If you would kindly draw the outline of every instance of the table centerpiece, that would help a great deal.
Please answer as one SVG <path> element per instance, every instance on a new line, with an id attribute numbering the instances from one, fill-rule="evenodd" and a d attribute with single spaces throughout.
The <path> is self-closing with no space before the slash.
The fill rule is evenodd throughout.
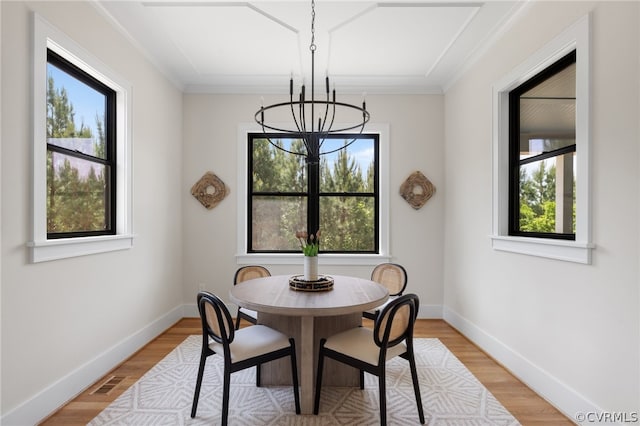
<path id="1" fill-rule="evenodd" d="M 318 255 L 319 249 L 320 229 L 314 234 L 309 234 L 305 231 L 298 231 L 295 235 L 300 244 L 301 249 L 303 253 L 304 264 L 303 275 L 292 276 L 289 282 L 291 289 L 305 291 L 322 291 L 331 290 L 333 286 L 333 278 L 324 276 L 318 274 Z"/>

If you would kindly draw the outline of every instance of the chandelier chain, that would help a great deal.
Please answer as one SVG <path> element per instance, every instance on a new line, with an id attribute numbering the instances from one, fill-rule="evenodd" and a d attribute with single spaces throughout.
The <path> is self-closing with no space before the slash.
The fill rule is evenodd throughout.
<path id="1" fill-rule="evenodd" d="M 315 39 L 315 1 L 312 0 L 311 5 L 312 5 L 311 16 L 312 20 L 311 21 L 311 43 L 309 48 L 312 52 L 316 50 Z"/>

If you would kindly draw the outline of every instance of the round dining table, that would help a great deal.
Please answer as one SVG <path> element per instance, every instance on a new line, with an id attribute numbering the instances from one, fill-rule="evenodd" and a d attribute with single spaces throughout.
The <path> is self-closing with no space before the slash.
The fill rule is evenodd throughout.
<path id="1" fill-rule="evenodd" d="M 316 291 L 307 291 L 295 290 L 289 286 L 291 275 L 276 275 L 244 281 L 234 286 L 230 291 L 230 300 L 239 306 L 258 312 L 258 322 L 280 331 L 295 339 L 298 365 L 301 406 L 302 414 L 312 414 L 317 356 L 320 339 L 360 325 L 362 324 L 362 312 L 379 306 L 387 300 L 389 295 L 388 290 L 383 286 L 370 280 L 348 276 L 332 275 L 333 285 L 330 290 Z M 323 384 L 337 386 L 359 386 L 359 372 L 351 367 L 328 359 L 324 368 Z M 267 385 L 285 385 L 291 383 L 289 360 L 277 360 L 261 366 L 261 383 Z"/>

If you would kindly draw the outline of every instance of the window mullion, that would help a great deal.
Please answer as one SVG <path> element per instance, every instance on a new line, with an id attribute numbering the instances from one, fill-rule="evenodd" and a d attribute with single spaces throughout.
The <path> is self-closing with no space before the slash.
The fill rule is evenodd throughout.
<path id="1" fill-rule="evenodd" d="M 520 166 L 519 159 L 520 129 L 520 108 L 519 97 L 520 93 L 514 91 L 509 94 L 509 164 L 510 164 L 509 171 L 509 217 L 508 228 L 511 235 L 519 231 L 520 206 L 519 185 Z"/>
<path id="2" fill-rule="evenodd" d="M 47 150 L 52 151 L 69 156 L 104 165 L 111 166 L 111 161 L 107 160 L 97 157 L 82 153 L 82 152 L 58 146 L 54 144 L 47 143 Z"/>
<path id="3" fill-rule="evenodd" d="M 573 144 L 568 146 L 554 150 L 545 152 L 534 156 L 519 160 L 519 163 L 521 166 L 538 161 L 541 161 L 546 159 L 555 157 L 569 153 L 576 152 L 576 146 L 577 145 Z"/>
<path id="4" fill-rule="evenodd" d="M 306 163 L 307 167 L 308 179 L 307 218 L 307 231 L 309 235 L 314 234 L 320 229 L 320 204 L 319 200 L 320 190 L 320 163 L 319 159 L 308 158 Z M 319 140 L 315 138 L 310 141 L 312 152 L 319 152 Z"/>

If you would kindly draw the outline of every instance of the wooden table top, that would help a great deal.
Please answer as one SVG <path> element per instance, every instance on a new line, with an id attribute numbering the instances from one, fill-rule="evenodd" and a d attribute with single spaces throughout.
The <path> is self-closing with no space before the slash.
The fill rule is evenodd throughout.
<path id="1" fill-rule="evenodd" d="M 334 280 L 333 289 L 328 291 L 310 292 L 292 290 L 289 286 L 290 275 L 278 275 L 254 279 L 245 281 L 234 286 L 230 291 L 230 301 L 242 307 L 260 312 L 294 316 L 311 316 L 315 317 L 339 315 L 368 310 L 377 307 L 386 301 L 389 294 L 387 289 L 383 286 L 370 280 L 347 276 L 331 275 Z"/>

